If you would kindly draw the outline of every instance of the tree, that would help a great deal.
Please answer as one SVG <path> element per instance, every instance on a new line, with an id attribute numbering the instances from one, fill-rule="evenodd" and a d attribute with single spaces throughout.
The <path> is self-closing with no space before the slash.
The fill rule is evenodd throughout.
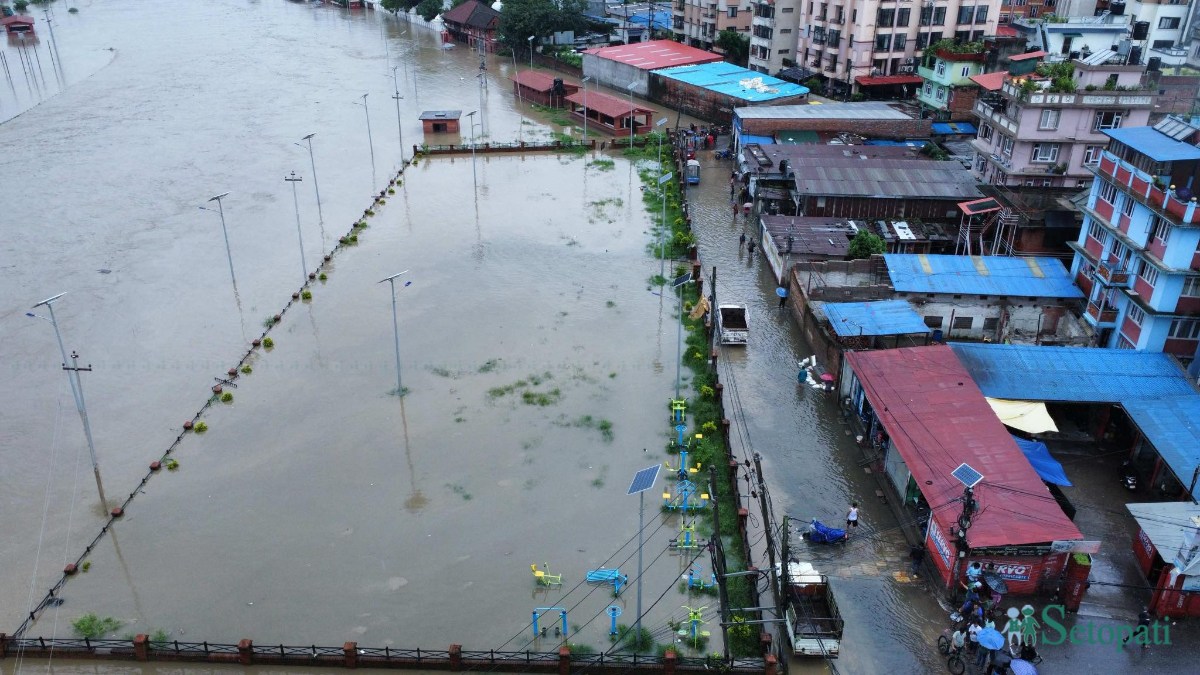
<path id="1" fill-rule="evenodd" d="M 858 259 L 869 258 L 871 255 L 884 253 L 886 248 L 884 240 L 879 236 L 864 229 L 860 229 L 851 242 L 848 250 L 848 254 L 851 259 Z"/>
<path id="2" fill-rule="evenodd" d="M 433 20 L 442 11 L 443 5 L 441 0 L 422 0 L 416 7 L 416 11 L 424 20 L 429 21 Z"/>
<path id="3" fill-rule="evenodd" d="M 420 0 L 380 0 L 380 4 L 382 8 L 395 14 L 401 11 L 407 12 L 420 5 Z"/>
<path id="4" fill-rule="evenodd" d="M 581 31 L 586 28 L 586 21 L 582 16 L 586 9 L 586 0 L 508 0 L 502 5 L 499 29 L 499 38 L 502 43 L 514 48 L 525 48 L 529 46 L 528 37 L 532 35 L 536 37 L 532 44 L 539 44 L 543 37 L 559 31 Z"/>
<path id="5" fill-rule="evenodd" d="M 12 3 L 14 8 L 17 12 L 21 13 L 25 12 L 29 5 L 29 2 L 26 0 L 16 0 Z"/>
<path id="6" fill-rule="evenodd" d="M 734 29 L 726 28 L 718 34 L 715 45 L 723 50 L 728 60 L 739 65 L 747 65 L 749 50 L 749 38 Z"/>

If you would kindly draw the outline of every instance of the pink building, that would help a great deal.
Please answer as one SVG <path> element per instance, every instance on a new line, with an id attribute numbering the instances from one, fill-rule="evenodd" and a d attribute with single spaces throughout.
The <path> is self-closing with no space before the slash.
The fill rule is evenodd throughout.
<path id="1" fill-rule="evenodd" d="M 1036 72 L 1020 75 L 994 73 L 973 77 L 987 92 L 976 101 L 975 114 L 979 121 L 978 137 L 972 143 L 976 152 L 973 170 L 982 182 L 1007 186 L 1086 187 L 1092 182 L 1092 173 L 1109 141 L 1106 130 L 1147 125 L 1154 103 L 1154 93 L 1141 87 L 1143 67 L 1076 61 L 1040 66 L 1038 70 L 1055 69 L 1049 77 Z"/>

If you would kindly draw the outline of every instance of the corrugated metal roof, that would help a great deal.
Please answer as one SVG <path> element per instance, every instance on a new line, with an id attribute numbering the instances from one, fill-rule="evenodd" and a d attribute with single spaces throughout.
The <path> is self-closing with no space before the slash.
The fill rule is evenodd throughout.
<path id="1" fill-rule="evenodd" d="M 760 102 L 802 96 L 809 93 L 809 88 L 725 62 L 709 63 L 675 67 L 655 71 L 655 75 L 681 82 L 725 95 L 746 102 Z"/>
<path id="2" fill-rule="evenodd" d="M 913 117 L 892 106 L 882 102 L 854 102 L 852 103 L 831 103 L 738 108 L 733 109 L 735 116 L 744 119 L 810 119 L 909 120 Z"/>
<path id="3" fill-rule="evenodd" d="M 1189 138 L 1197 131 L 1197 127 L 1192 125 L 1180 118 L 1173 116 L 1169 116 L 1153 125 L 1153 128 L 1166 135 L 1178 141 L 1184 141 Z"/>
<path id="4" fill-rule="evenodd" d="M 1111 138 L 1156 161 L 1171 161 L 1200 159 L 1200 148 L 1185 142 L 1178 141 L 1152 127 L 1135 127 L 1106 130 L 1102 132 Z"/>
<path id="5" fill-rule="evenodd" d="M 1150 503 L 1126 504 L 1126 507 L 1164 560 L 1170 563 L 1183 544 L 1185 531 L 1195 528 L 1200 519 L 1200 505 L 1186 502 L 1156 502 Z M 1200 571 L 1200 565 L 1194 563 L 1191 570 L 1179 570 L 1185 574 L 1195 574 Z"/>
<path id="6" fill-rule="evenodd" d="M 987 295 L 1049 298 L 1083 298 L 1062 262 L 1053 257 L 965 256 L 915 254 L 884 254 L 892 284 L 897 292 Z"/>
<path id="7" fill-rule="evenodd" d="M 585 102 L 589 110 L 593 110 L 609 117 L 619 118 L 631 115 L 629 114 L 654 113 L 652 109 L 633 104 L 626 98 L 615 96 L 602 92 L 594 91 L 589 94 L 583 91 L 577 91 L 563 98 L 567 101 L 573 102 L 582 106 Z"/>
<path id="8" fill-rule="evenodd" d="M 1167 354 L 1098 348 L 966 343 L 952 343 L 952 348 L 985 395 L 995 398 L 1060 402 L 1093 402 L 1126 404 L 1139 399 L 1196 395 L 1184 373 Z"/>
<path id="9" fill-rule="evenodd" d="M 846 337 L 857 336 L 900 335 L 918 333 L 928 333 L 930 329 L 906 301 L 898 300 L 846 303 L 825 303 L 824 308 L 826 316 L 837 335 Z"/>
<path id="10" fill-rule="evenodd" d="M 985 476 L 974 492 L 981 507 L 966 535 L 971 547 L 987 547 L 1082 539 L 1082 535 L 1062 511 L 949 346 L 931 346 L 846 353 L 845 358 L 863 386 L 874 409 L 941 526 L 948 531 L 961 509 L 945 507 L 962 494 L 962 485 L 950 473 L 965 461 Z"/>
<path id="11" fill-rule="evenodd" d="M 1123 403 L 1123 407 L 1142 433 L 1184 485 L 1188 485 L 1196 468 L 1200 464 L 1200 397 L 1194 394 L 1159 398 L 1143 398 L 1130 400 Z"/>
<path id="12" fill-rule="evenodd" d="M 970 76 L 969 79 L 975 82 L 985 89 L 991 91 L 999 90 L 1008 76 L 1008 72 L 1003 71 L 988 73 L 978 75 Z"/>
<path id="13" fill-rule="evenodd" d="M 941 161 L 917 159 L 883 159 L 865 158 L 856 155 L 849 157 L 823 159 L 821 163 L 797 169 L 796 179 L 797 190 L 802 195 L 827 196 L 853 196 L 887 198 L 921 198 L 967 200 L 982 197 L 974 177 L 959 163 L 951 160 Z"/>
<path id="14" fill-rule="evenodd" d="M 723 60 L 720 55 L 678 43 L 671 40 L 655 40 L 645 42 L 609 47 L 605 47 L 586 50 L 585 54 L 594 55 L 604 59 L 623 63 L 644 70 L 653 70 L 667 67 L 710 62 Z"/>

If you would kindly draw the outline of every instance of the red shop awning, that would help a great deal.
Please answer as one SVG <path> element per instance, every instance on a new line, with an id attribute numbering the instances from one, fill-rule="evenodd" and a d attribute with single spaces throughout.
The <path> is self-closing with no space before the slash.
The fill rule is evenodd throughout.
<path id="1" fill-rule="evenodd" d="M 892 75 L 888 76 L 859 76 L 855 78 L 856 82 L 861 85 L 866 86 L 899 85 L 917 85 L 922 83 L 922 78 L 918 76 L 904 75 Z"/>

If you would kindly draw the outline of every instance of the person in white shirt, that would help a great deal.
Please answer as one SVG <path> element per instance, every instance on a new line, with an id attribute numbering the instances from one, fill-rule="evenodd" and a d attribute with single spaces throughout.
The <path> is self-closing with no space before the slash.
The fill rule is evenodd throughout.
<path id="1" fill-rule="evenodd" d="M 859 516 L 859 506 L 857 502 L 853 502 L 851 507 L 848 512 L 847 517 L 847 529 L 855 528 L 858 526 Z"/>

